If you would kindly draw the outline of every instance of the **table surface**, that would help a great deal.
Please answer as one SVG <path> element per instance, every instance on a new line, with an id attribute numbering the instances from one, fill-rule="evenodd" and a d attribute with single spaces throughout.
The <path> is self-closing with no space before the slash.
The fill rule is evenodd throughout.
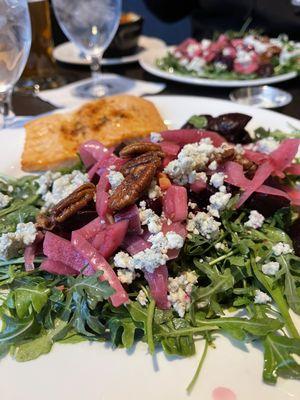
<path id="1" fill-rule="evenodd" d="M 165 80 L 151 75 L 143 70 L 138 63 L 129 64 L 116 66 L 111 66 L 103 68 L 103 72 L 109 72 L 118 74 L 135 79 L 138 79 L 155 82 L 162 82 L 166 83 L 166 89 L 159 94 L 168 95 L 185 95 L 202 96 L 223 99 L 228 99 L 231 88 L 220 88 L 196 86 Z M 15 93 L 13 97 L 13 106 L 14 110 L 17 115 L 36 115 L 53 110 L 56 108 L 36 97 L 27 94 Z M 277 111 L 290 116 L 300 119 L 300 77 L 275 85 L 292 94 L 293 98 L 291 103 L 276 110 Z M 70 82 L 85 78 L 89 76 L 89 67 L 74 66 L 58 63 L 58 72 Z"/>

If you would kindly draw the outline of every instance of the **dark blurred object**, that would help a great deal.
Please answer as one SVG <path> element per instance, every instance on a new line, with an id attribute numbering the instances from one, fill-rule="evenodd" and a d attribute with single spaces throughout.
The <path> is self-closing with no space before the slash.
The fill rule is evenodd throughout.
<path id="1" fill-rule="evenodd" d="M 298 218 L 292 225 L 290 229 L 289 234 L 293 242 L 294 250 L 295 248 L 295 254 L 298 256 L 300 256 L 300 218 Z"/>
<path id="2" fill-rule="evenodd" d="M 245 205 L 248 209 L 252 210 L 255 209 L 265 217 L 267 218 L 273 216 L 275 212 L 279 210 L 290 206 L 290 201 L 284 197 L 277 196 L 266 194 L 255 192 L 248 200 Z"/>
<path id="3" fill-rule="evenodd" d="M 219 133 L 228 141 L 232 143 L 236 143 L 247 144 L 253 142 L 249 134 L 245 129 L 246 126 L 252 117 L 245 114 L 237 113 L 226 113 L 228 114 L 223 114 L 217 117 L 213 117 L 210 115 L 198 115 L 199 118 L 204 117 L 207 122 L 203 129 L 210 130 Z M 194 129 L 198 127 L 192 124 L 191 119 L 181 127 L 184 129 Z"/>
<path id="4" fill-rule="evenodd" d="M 140 36 L 142 31 L 143 25 L 143 18 L 135 13 L 130 12 L 128 13 L 123 13 L 120 20 L 120 24 L 117 31 L 115 36 L 108 48 L 104 53 L 104 57 L 109 57 L 109 58 L 125 56 L 133 54 L 137 50 L 138 42 Z"/>
<path id="5" fill-rule="evenodd" d="M 53 56 L 52 55 L 53 50 L 52 31 L 52 27 L 50 15 L 50 9 L 48 0 L 42 0 L 40 1 L 28 1 L 28 4 L 30 13 L 32 33 L 32 44 L 28 60 L 24 72 L 18 85 L 18 90 L 23 90 L 31 92 L 37 92 L 43 89 L 56 88 L 66 83 L 65 80 L 61 78 L 58 74 Z"/>
<path id="6" fill-rule="evenodd" d="M 247 28 L 261 30 L 266 34 L 272 37 L 278 36 L 281 33 L 287 33 L 291 39 L 300 40 L 300 16 L 299 18 L 300 3 L 296 0 L 184 0 L 144 0 L 149 9 L 158 17 L 167 22 L 172 22 L 177 21 L 189 15 L 191 16 L 192 22 L 193 37 L 200 39 L 213 37 L 215 32 L 223 32 L 229 30 L 240 31 L 243 25 L 247 20 L 252 21 Z"/>

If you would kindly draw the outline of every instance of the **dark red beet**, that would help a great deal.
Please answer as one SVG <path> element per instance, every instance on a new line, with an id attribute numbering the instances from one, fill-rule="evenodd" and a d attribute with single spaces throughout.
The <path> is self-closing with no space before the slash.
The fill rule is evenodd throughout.
<path id="1" fill-rule="evenodd" d="M 290 228 L 289 233 L 290 236 L 293 242 L 294 249 L 297 256 L 300 256 L 300 218 L 298 218 L 292 225 Z"/>
<path id="2" fill-rule="evenodd" d="M 284 208 L 289 207 L 290 203 L 285 197 L 276 196 L 260 193 L 255 192 L 247 201 L 245 204 L 245 207 L 256 210 L 260 213 L 266 217 L 271 217 L 277 210 Z"/>

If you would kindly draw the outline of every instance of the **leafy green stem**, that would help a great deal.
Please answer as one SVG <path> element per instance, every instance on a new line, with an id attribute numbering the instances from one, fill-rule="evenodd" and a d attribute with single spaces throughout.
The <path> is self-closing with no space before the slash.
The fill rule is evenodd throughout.
<path id="1" fill-rule="evenodd" d="M 189 395 L 190 394 L 199 376 L 201 371 L 207 354 L 208 348 L 209 345 L 207 340 L 206 339 L 204 349 L 201 357 L 197 368 L 193 377 L 191 381 L 186 389 Z"/>
<path id="2" fill-rule="evenodd" d="M 270 294 L 277 306 L 285 322 L 286 327 L 288 331 L 293 338 L 298 338 L 300 337 L 297 329 L 290 315 L 287 304 L 285 300 L 281 290 L 278 286 L 273 289 L 271 285 L 268 280 L 258 269 L 254 259 L 252 256 L 251 261 L 253 270 L 256 277 Z"/>
<path id="3" fill-rule="evenodd" d="M 228 258 L 229 257 L 230 257 L 238 252 L 237 250 L 233 250 L 215 259 L 210 262 L 209 263 L 210 267 L 211 266 L 215 265 L 221 261 L 223 261 L 223 260 Z"/>
<path id="4" fill-rule="evenodd" d="M 153 335 L 153 321 L 155 309 L 155 300 L 152 299 L 150 302 L 148 309 L 147 319 L 146 323 L 147 335 L 147 340 L 150 354 L 153 354 L 155 350 L 155 347 Z"/>

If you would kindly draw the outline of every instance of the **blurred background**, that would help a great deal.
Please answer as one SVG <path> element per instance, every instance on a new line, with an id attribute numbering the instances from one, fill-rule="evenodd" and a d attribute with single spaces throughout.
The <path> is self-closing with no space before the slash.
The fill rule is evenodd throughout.
<path id="1" fill-rule="evenodd" d="M 123 11 L 132 11 L 144 17 L 143 34 L 147 36 L 157 36 L 164 40 L 166 43 L 171 45 L 176 44 L 191 36 L 191 24 L 189 18 L 185 18 L 177 22 L 166 23 L 161 21 L 150 12 L 142 0 L 123 0 Z M 67 40 L 58 25 L 54 17 L 53 10 L 52 11 L 53 36 L 55 45 L 59 44 Z"/>

